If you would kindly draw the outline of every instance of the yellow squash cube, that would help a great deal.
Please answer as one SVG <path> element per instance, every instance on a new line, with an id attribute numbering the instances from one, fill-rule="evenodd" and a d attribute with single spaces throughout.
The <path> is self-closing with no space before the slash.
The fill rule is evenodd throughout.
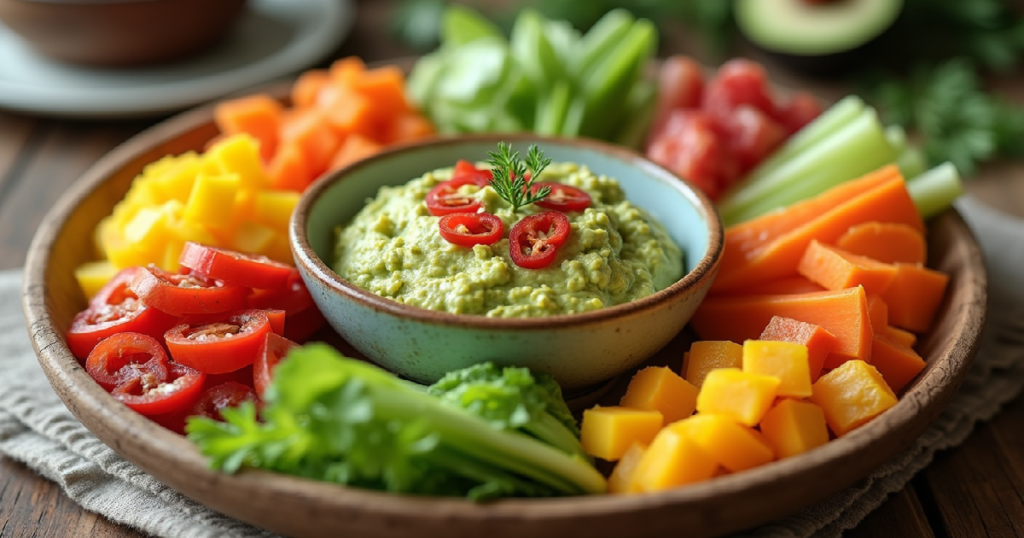
<path id="1" fill-rule="evenodd" d="M 897 403 L 897 397 L 874 367 L 860 360 L 850 360 L 821 377 L 813 386 L 813 393 L 810 400 L 822 408 L 827 424 L 837 436 L 842 436 L 872 419 Z"/>
<path id="2" fill-rule="evenodd" d="M 648 445 L 639 443 L 635 443 L 629 447 L 615 466 L 608 479 L 608 492 L 621 494 L 639 492 L 633 486 L 633 480 L 634 472 L 638 464 L 646 450 Z"/>
<path id="3" fill-rule="evenodd" d="M 256 194 L 253 209 L 253 220 L 269 227 L 280 233 L 287 234 L 290 217 L 301 195 L 294 191 L 263 191 Z"/>
<path id="4" fill-rule="evenodd" d="M 739 368 L 742 363 L 742 346 L 730 341 L 700 341 L 692 343 L 684 371 L 684 376 L 687 381 L 700 389 L 709 371 L 719 368 Z"/>
<path id="5" fill-rule="evenodd" d="M 752 427 L 757 425 L 776 397 L 780 381 L 777 377 L 751 373 L 732 368 L 716 369 L 709 372 L 697 398 L 697 411 L 701 413 L 725 415 L 744 425 Z"/>
<path id="6" fill-rule="evenodd" d="M 649 444 L 663 425 L 663 418 L 660 412 L 653 410 L 635 409 L 615 406 L 607 407 L 598 406 L 584 411 L 581 429 L 581 443 L 587 454 L 609 461 L 616 461 L 621 457 L 633 443 Z"/>
<path id="7" fill-rule="evenodd" d="M 223 229 L 229 227 L 232 221 L 234 199 L 240 188 L 240 178 L 235 174 L 218 175 L 199 174 L 194 184 L 185 208 L 185 220 L 211 228 Z"/>
<path id="8" fill-rule="evenodd" d="M 87 300 L 93 297 L 120 269 L 108 260 L 103 261 L 89 262 L 81 264 L 74 270 L 74 274 Z"/>
<path id="9" fill-rule="evenodd" d="M 829 442 L 829 436 L 824 413 L 821 408 L 814 403 L 789 399 L 782 399 L 767 412 L 760 422 L 761 433 L 774 449 L 776 455 L 779 459 L 797 455 Z"/>
<path id="10" fill-rule="evenodd" d="M 738 423 L 731 418 L 723 415 L 705 414 L 698 414 L 677 423 L 685 430 L 688 436 L 694 440 L 723 467 L 730 472 L 738 472 L 771 462 L 774 458 L 773 450 L 765 440 L 754 430 Z"/>
<path id="11" fill-rule="evenodd" d="M 676 422 L 665 427 L 661 430 L 641 457 L 634 470 L 629 489 L 640 492 L 662 491 L 684 485 L 709 479 L 715 474 L 718 465 L 714 458 L 686 433 L 686 427 L 679 427 L 684 422 Z"/>
<path id="12" fill-rule="evenodd" d="M 273 243 L 278 235 L 274 230 L 261 224 L 245 221 L 240 224 L 236 231 L 230 248 L 237 251 L 247 253 L 261 254 L 272 248 Z"/>
<path id="13" fill-rule="evenodd" d="M 204 159 L 212 163 L 216 163 L 222 174 L 235 174 L 240 178 L 243 189 L 258 189 L 265 188 L 270 182 L 264 170 L 259 151 L 259 142 L 251 135 L 240 133 L 228 137 L 214 144 L 204 155 Z"/>
<path id="14" fill-rule="evenodd" d="M 668 424 L 692 415 L 696 405 L 697 388 L 686 381 L 666 367 L 648 367 L 639 371 L 632 379 L 625 394 L 620 401 L 621 406 L 630 408 L 654 410 L 659 411 L 664 418 L 664 422 Z"/>
<path id="15" fill-rule="evenodd" d="M 747 340 L 742 347 L 743 351 L 742 368 L 744 372 L 774 376 L 780 379 L 777 396 L 801 398 L 811 396 L 811 381 L 807 346 L 791 342 L 775 341 Z"/>
<path id="16" fill-rule="evenodd" d="M 164 199 L 174 199 L 183 203 L 187 202 L 196 179 L 200 172 L 200 159 L 196 153 L 190 152 L 180 156 L 174 164 L 152 179 L 150 184 L 161 194 Z"/>

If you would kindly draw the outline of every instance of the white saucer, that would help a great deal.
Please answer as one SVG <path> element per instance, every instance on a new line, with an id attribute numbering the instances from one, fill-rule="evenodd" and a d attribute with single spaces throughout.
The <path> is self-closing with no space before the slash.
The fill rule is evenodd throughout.
<path id="1" fill-rule="evenodd" d="M 100 69 L 59 63 L 37 53 L 9 29 L 0 24 L 0 107 L 49 116 L 103 118 L 159 115 L 180 110 L 259 84 L 300 71 L 321 60 L 336 48 L 349 33 L 354 22 L 355 8 L 352 0 L 250 0 L 246 12 L 223 41 L 210 50 L 182 61 L 153 67 L 130 69 Z"/>

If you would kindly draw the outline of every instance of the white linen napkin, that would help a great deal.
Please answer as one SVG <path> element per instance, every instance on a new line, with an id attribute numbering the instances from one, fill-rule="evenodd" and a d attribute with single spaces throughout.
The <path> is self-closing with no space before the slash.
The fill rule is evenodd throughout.
<path id="1" fill-rule="evenodd" d="M 93 436 L 64 406 L 50 387 L 34 356 L 20 306 L 20 271 L 0 272 L 0 373 L 0 453 L 23 463 L 61 486 L 68 496 L 87 510 L 99 513 L 114 521 L 159 537 L 204 538 L 270 537 L 274 535 L 211 510 L 183 496 L 127 462 Z M 910 448 L 855 485 L 785 519 L 740 534 L 753 537 L 839 538 L 844 530 L 852 528 L 891 494 L 903 488 L 917 472 L 929 464 L 936 452 L 963 443 L 978 421 L 990 420 L 1002 406 L 1016 397 L 1024 386 L 1024 283 L 1017 276 L 1024 263 L 1024 221 L 994 211 L 968 196 L 956 204 L 982 244 L 989 272 L 989 308 L 980 351 L 970 374 L 945 411 Z"/>

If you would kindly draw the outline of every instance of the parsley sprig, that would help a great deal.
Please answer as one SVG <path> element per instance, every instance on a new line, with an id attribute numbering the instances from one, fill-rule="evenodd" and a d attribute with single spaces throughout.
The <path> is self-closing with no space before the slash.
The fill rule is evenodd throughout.
<path id="1" fill-rule="evenodd" d="M 513 152 L 510 144 L 498 142 L 498 152 L 488 152 L 492 173 L 491 185 L 499 196 L 511 205 L 513 214 L 520 208 L 538 201 L 546 197 L 550 192 L 550 187 L 542 187 L 535 192 L 531 192 L 534 179 L 551 163 L 551 159 L 544 156 L 543 152 L 534 144 L 529 147 L 525 162 L 519 158 L 519 151 Z M 525 179 L 528 168 L 533 174 L 529 180 Z"/>

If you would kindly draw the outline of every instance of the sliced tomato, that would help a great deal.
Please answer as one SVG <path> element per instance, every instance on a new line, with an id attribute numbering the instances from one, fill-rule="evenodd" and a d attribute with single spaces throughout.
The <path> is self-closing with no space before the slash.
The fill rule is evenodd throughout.
<path id="1" fill-rule="evenodd" d="M 228 381 L 217 385 L 211 386 L 203 390 L 187 416 L 203 416 L 214 420 L 223 421 L 221 410 L 236 407 L 247 400 L 259 405 L 259 397 L 252 387 L 232 381 Z"/>
<path id="2" fill-rule="evenodd" d="M 543 199 L 535 203 L 539 206 L 544 208 L 563 212 L 576 211 L 582 211 L 591 205 L 591 196 L 584 190 L 565 184 L 554 182 L 535 182 L 531 184 L 531 193 L 536 193 L 545 187 L 550 187 L 550 193 Z"/>
<path id="3" fill-rule="evenodd" d="M 265 394 L 267 388 L 272 382 L 274 369 L 281 359 L 285 357 L 290 350 L 300 345 L 276 334 L 271 333 L 266 336 L 253 367 L 253 383 L 256 393 L 262 398 Z"/>
<path id="4" fill-rule="evenodd" d="M 287 285 L 294 267 L 273 260 L 265 256 L 245 254 L 231 250 L 186 241 L 179 259 L 180 266 L 189 268 L 192 272 L 228 283 L 252 288 L 267 289 L 283 288 Z"/>
<path id="5" fill-rule="evenodd" d="M 760 110 L 746 104 L 742 104 L 735 108 L 725 121 L 724 128 L 726 133 L 725 138 L 731 153 L 735 157 L 741 173 L 745 173 L 759 163 L 785 141 L 787 134 L 785 127 Z"/>
<path id="6" fill-rule="evenodd" d="M 150 266 L 140 269 L 135 275 L 129 288 L 147 305 L 167 313 L 179 316 L 198 314 L 218 313 L 245 308 L 247 304 L 247 289 L 243 286 L 228 284 L 198 274 L 175 274 Z"/>
<path id="7" fill-rule="evenodd" d="M 568 218 L 562 213 L 555 211 L 547 211 L 523 218 L 512 227 L 509 237 L 510 243 L 510 254 L 513 261 L 518 266 L 531 269 L 538 269 L 550 265 L 556 257 L 558 248 L 568 239 L 571 227 Z"/>
<path id="8" fill-rule="evenodd" d="M 747 104 L 772 117 L 776 115 L 774 102 L 769 91 L 766 71 L 759 63 L 738 57 L 723 64 L 705 87 L 701 107 L 717 121 L 725 120 L 740 104 Z"/>
<path id="9" fill-rule="evenodd" d="M 651 129 L 655 132 L 659 132 L 671 111 L 677 109 L 695 109 L 700 107 L 704 88 L 704 78 L 702 66 L 692 58 L 681 55 L 675 55 L 668 58 L 662 63 L 658 76 L 658 102 L 655 116 L 655 124 Z"/>
<path id="10" fill-rule="evenodd" d="M 492 214 L 481 212 L 479 213 L 452 213 L 442 216 L 438 222 L 440 236 L 450 243 L 461 246 L 470 247 L 479 244 L 493 244 L 502 238 L 504 233 L 504 225 L 501 219 Z"/>
<path id="11" fill-rule="evenodd" d="M 457 180 L 465 178 L 471 178 L 474 183 L 482 187 L 488 185 L 492 178 L 492 172 L 488 169 L 480 169 L 475 167 L 471 162 L 464 160 L 459 160 L 454 169 L 451 180 Z"/>
<path id="12" fill-rule="evenodd" d="M 438 184 L 429 191 L 425 198 L 425 203 L 430 213 L 435 216 L 441 216 L 452 213 L 474 212 L 481 207 L 481 203 L 474 196 L 458 191 L 461 187 L 467 185 L 485 186 L 489 180 L 481 182 L 483 178 L 479 175 L 464 175 Z"/>
<path id="13" fill-rule="evenodd" d="M 289 315 L 302 311 L 315 305 L 313 299 L 305 285 L 298 270 L 293 270 L 288 283 L 284 288 L 272 290 L 255 289 L 251 290 L 247 298 L 247 304 L 249 309 L 274 309 L 283 310 Z"/>
<path id="14" fill-rule="evenodd" d="M 252 309 L 233 312 L 217 316 L 201 316 L 189 319 L 165 333 L 165 340 L 172 357 L 176 361 L 208 374 L 219 374 L 237 370 L 253 363 L 266 334 L 272 332 L 268 316 L 265 311 Z"/>
<path id="15" fill-rule="evenodd" d="M 647 157 L 693 183 L 710 197 L 715 200 L 725 187 L 738 177 L 738 166 L 734 158 L 716 130 L 712 119 L 705 112 L 694 110 L 676 110 L 671 113 L 663 131 L 653 138 L 647 151 Z"/>
<path id="16" fill-rule="evenodd" d="M 114 397 L 138 413 L 148 416 L 166 415 L 187 408 L 194 403 L 201 393 L 205 378 L 205 374 L 182 364 L 171 361 L 168 368 L 169 372 L 167 379 L 156 385 L 146 383 L 144 379 L 137 377 L 122 382 L 111 392 Z"/>
<path id="17" fill-rule="evenodd" d="M 168 356 L 158 340 L 148 335 L 131 332 L 122 332 L 105 339 L 96 346 L 88 356 L 85 365 L 86 370 L 96 382 L 109 391 L 121 384 L 136 378 L 145 386 L 155 386 L 168 378 Z"/>

